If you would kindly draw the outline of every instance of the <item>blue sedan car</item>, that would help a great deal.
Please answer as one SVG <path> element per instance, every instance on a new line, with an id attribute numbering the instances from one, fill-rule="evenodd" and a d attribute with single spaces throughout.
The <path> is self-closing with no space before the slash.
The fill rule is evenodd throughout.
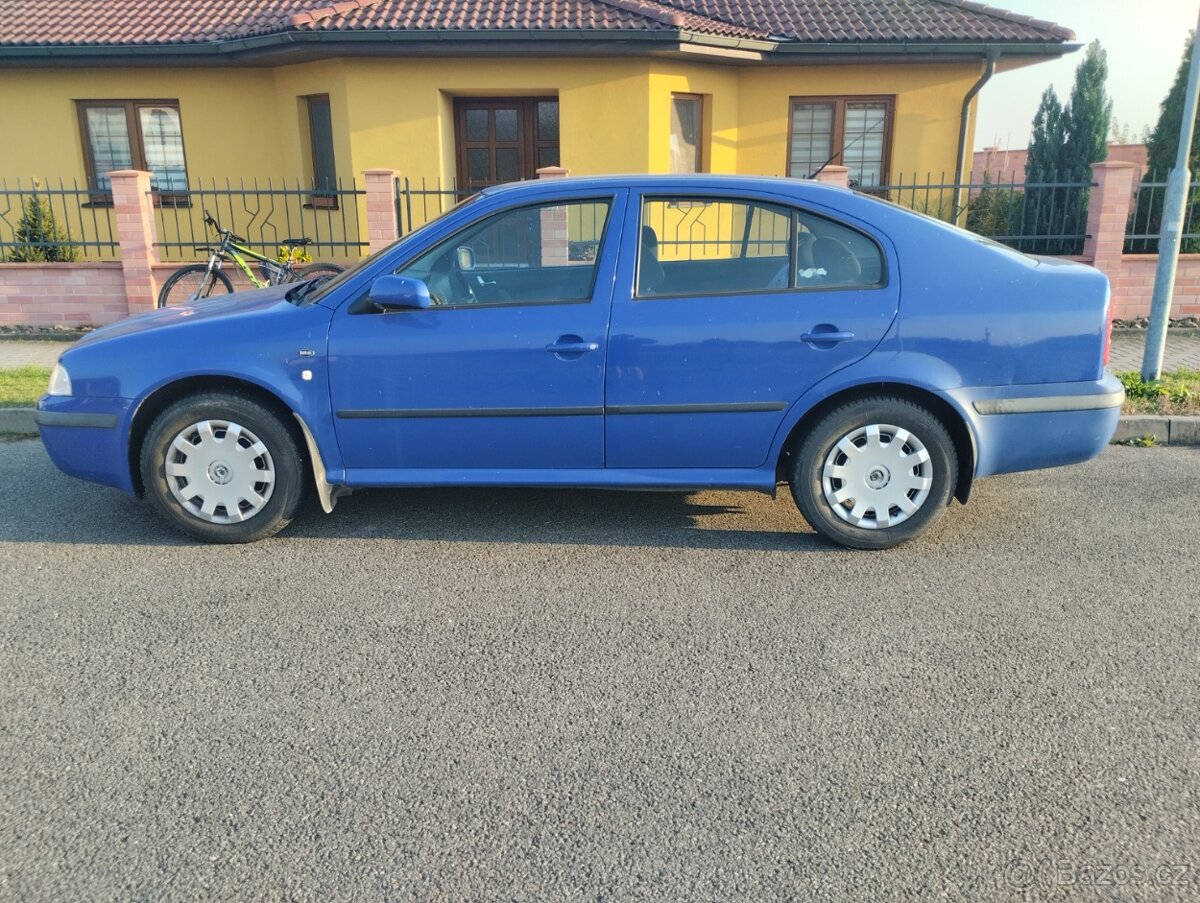
<path id="1" fill-rule="evenodd" d="M 773 493 L 785 482 L 812 528 L 836 543 L 865 550 L 889 547 L 913 537 L 980 476 L 1081 462 L 1098 454 L 1113 435 L 1124 393 L 1106 371 L 1109 290 L 1103 274 L 1077 263 L 1031 257 L 868 196 L 811 182 L 715 176 L 551 179 L 489 189 L 338 277 L 210 300 L 136 316 L 94 332 L 63 353 L 36 413 L 44 445 L 63 472 L 146 498 L 170 523 L 203 540 L 245 543 L 275 534 L 292 520 L 309 490 L 329 513 L 339 495 L 358 488 L 464 485 L 686 490 L 722 487 Z"/>

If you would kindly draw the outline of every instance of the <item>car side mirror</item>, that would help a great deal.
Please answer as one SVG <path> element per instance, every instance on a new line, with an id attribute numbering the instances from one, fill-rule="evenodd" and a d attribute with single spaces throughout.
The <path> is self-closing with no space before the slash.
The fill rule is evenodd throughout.
<path id="1" fill-rule="evenodd" d="M 383 275 L 374 280 L 369 291 L 369 300 L 380 310 L 428 309 L 433 305 L 427 285 L 421 280 L 407 276 L 393 275 Z"/>
<path id="2" fill-rule="evenodd" d="M 476 263 L 475 253 L 471 247 L 466 246 L 456 248 L 456 261 L 458 269 L 463 272 L 469 272 L 475 269 Z"/>

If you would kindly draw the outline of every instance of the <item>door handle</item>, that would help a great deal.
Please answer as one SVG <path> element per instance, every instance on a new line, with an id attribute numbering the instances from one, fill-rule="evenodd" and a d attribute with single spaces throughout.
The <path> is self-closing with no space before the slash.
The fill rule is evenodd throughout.
<path id="1" fill-rule="evenodd" d="M 565 337 L 559 341 L 546 345 L 546 351 L 556 354 L 580 354 L 599 350 L 599 343 L 583 341 L 577 339 L 569 342 Z"/>
<path id="2" fill-rule="evenodd" d="M 855 337 L 855 333 L 844 331 L 821 331 L 817 332 L 804 333 L 800 338 L 804 342 L 818 347 L 823 345 L 832 346 L 844 342 L 853 340 Z"/>

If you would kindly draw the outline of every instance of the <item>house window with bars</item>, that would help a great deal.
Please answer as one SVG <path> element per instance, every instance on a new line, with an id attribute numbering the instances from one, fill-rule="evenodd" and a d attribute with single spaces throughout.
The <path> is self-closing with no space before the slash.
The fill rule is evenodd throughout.
<path id="1" fill-rule="evenodd" d="M 124 169 L 140 169 L 151 173 L 151 186 L 159 200 L 185 201 L 187 196 L 187 176 L 180 114 L 178 101 L 103 100 L 77 102 L 85 166 L 90 188 L 97 194 L 96 201 L 102 201 L 111 191 L 107 172 Z"/>
<path id="2" fill-rule="evenodd" d="M 870 189 L 885 184 L 889 164 L 894 98 L 882 97 L 797 97 L 791 99 L 788 145 L 789 149 L 788 176 L 807 178 L 828 163 L 848 166 L 851 185 L 864 189 Z"/>

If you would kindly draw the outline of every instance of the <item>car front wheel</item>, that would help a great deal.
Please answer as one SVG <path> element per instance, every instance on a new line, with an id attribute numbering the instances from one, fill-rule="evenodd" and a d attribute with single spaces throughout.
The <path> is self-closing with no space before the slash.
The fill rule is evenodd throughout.
<path id="1" fill-rule="evenodd" d="M 791 490 L 801 513 L 816 531 L 837 544 L 859 549 L 884 549 L 903 543 L 920 533 L 948 503 L 957 480 L 957 458 L 952 440 L 940 420 L 927 409 L 901 398 L 877 397 L 857 400 L 832 410 L 816 423 L 796 449 L 792 459 Z"/>
<path id="2" fill-rule="evenodd" d="M 142 478 L 150 504 L 176 527 L 201 540 L 220 543 L 246 543 L 276 534 L 294 518 L 303 497 L 303 465 L 295 441 L 279 418 L 257 402 L 236 394 L 213 393 L 190 396 L 168 407 L 153 423 L 143 443 L 140 464 Z"/>

